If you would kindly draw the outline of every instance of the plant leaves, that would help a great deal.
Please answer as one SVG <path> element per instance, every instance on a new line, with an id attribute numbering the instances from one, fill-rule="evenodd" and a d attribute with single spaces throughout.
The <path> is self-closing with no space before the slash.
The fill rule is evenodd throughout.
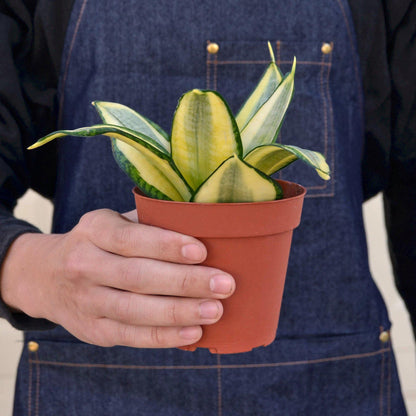
<path id="1" fill-rule="evenodd" d="M 93 105 L 101 118 L 104 124 L 116 125 L 128 128 L 151 138 L 162 146 L 162 148 L 166 150 L 166 153 L 170 153 L 170 143 L 168 134 L 158 125 L 127 106 L 117 103 L 101 101 L 93 101 Z"/>
<path id="2" fill-rule="evenodd" d="M 330 169 L 324 157 L 321 153 L 314 151 L 301 148 L 296 146 L 290 145 L 276 144 L 260 146 L 252 150 L 244 159 L 245 162 L 260 170 L 266 175 L 270 175 L 280 170 L 296 160 L 300 160 L 314 168 L 320 177 L 325 180 L 330 180 Z"/>
<path id="3" fill-rule="evenodd" d="M 97 125 L 89 127 L 81 128 L 73 130 L 62 130 L 54 132 L 40 139 L 33 145 L 28 148 L 33 149 L 41 146 L 55 139 L 66 136 L 85 137 L 104 135 L 118 140 L 113 140 L 113 151 L 117 155 L 116 159 L 120 166 L 130 177 L 144 193 L 152 197 L 183 201 L 188 201 L 191 196 L 191 192 L 188 186 L 161 145 L 155 142 L 150 138 L 126 128 L 112 125 Z"/>
<path id="4" fill-rule="evenodd" d="M 275 90 L 268 100 L 262 105 L 249 121 L 245 127 L 240 132 L 245 155 L 254 148 L 261 145 L 270 144 L 274 142 L 279 132 L 285 115 L 292 98 L 294 89 L 294 78 L 296 66 L 296 58 L 294 58 L 291 72 L 286 75 L 283 80 Z"/>
<path id="5" fill-rule="evenodd" d="M 254 90 L 239 111 L 236 117 L 236 121 L 241 132 L 243 130 L 254 115 L 259 109 L 270 97 L 283 79 L 281 72 L 276 64 L 272 48 L 270 42 L 268 43 L 271 61 Z"/>
<path id="6" fill-rule="evenodd" d="M 224 99 L 214 91 L 195 90 L 186 93 L 181 97 L 173 119 L 171 141 L 173 161 L 181 172 L 188 184 L 195 189 L 225 160 L 235 153 L 241 156 L 242 152 L 241 140 L 236 122 Z"/>
<path id="7" fill-rule="evenodd" d="M 213 173 L 199 188 L 192 197 L 191 201 L 195 202 L 204 203 L 241 202 L 252 202 L 265 201 L 279 199 L 283 197 L 282 191 L 277 182 L 262 173 L 239 159 L 237 155 L 233 155 L 219 166 Z"/>
<path id="8" fill-rule="evenodd" d="M 272 144 L 270 145 L 265 145 L 257 147 L 250 151 L 244 159 L 245 162 L 266 174 L 266 175 L 270 175 L 287 166 L 299 158 L 291 152 L 279 146 Z"/>

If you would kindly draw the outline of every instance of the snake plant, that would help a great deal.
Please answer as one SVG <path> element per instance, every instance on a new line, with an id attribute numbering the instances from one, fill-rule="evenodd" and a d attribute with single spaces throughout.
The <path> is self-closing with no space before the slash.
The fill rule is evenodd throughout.
<path id="1" fill-rule="evenodd" d="M 291 71 L 284 76 L 276 65 L 272 48 L 268 42 L 271 61 L 256 87 L 235 117 L 224 99 L 215 91 L 195 89 L 185 93 L 179 100 L 174 117 L 170 136 L 157 124 L 122 104 L 99 101 L 92 102 L 103 123 L 73 130 L 62 130 L 54 132 L 38 140 L 30 149 L 38 147 L 62 136 L 78 136 L 83 137 L 103 135 L 111 138 L 113 154 L 118 164 L 140 189 L 145 194 L 154 198 L 178 201 L 188 201 L 208 203 L 223 202 L 249 202 L 279 199 L 283 197 L 281 187 L 269 176 L 298 159 L 312 166 L 321 178 L 327 181 L 331 172 L 322 154 L 294 146 L 275 143 L 285 114 L 293 96 L 296 58 L 294 59 Z"/>

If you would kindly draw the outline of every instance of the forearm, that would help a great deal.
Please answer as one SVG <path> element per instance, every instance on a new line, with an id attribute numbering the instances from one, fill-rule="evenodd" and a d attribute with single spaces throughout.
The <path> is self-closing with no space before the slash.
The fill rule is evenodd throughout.
<path id="1" fill-rule="evenodd" d="M 27 222 L 15 218 L 10 214 L 8 214 L 4 211 L 0 211 L 0 233 L 2 237 L 0 240 L 0 317 L 9 321 L 11 325 L 20 330 L 27 330 L 48 329 L 55 326 L 48 321 L 41 319 L 35 319 L 20 311 L 12 309 L 4 297 L 3 280 L 4 271 L 7 265 L 6 261 L 13 252 L 13 247 L 15 242 L 25 235 L 39 233 L 39 230 Z M 14 275 L 13 280 L 17 283 L 21 282 L 19 275 Z M 19 257 L 16 262 L 21 262 L 23 257 Z"/>

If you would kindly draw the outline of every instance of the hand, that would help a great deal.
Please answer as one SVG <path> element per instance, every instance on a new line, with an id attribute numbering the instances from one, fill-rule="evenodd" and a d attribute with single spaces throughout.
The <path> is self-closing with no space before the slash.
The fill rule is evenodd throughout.
<path id="1" fill-rule="evenodd" d="M 137 223 L 137 216 L 132 212 L 124 215 L 108 210 L 97 210 L 84 215 L 77 226 L 66 234 L 25 234 L 16 239 L 9 250 L 0 274 L 0 293 L 8 305 L 33 317 L 44 318 L 61 325 L 80 340 L 102 346 L 120 345 L 145 348 L 176 347 L 191 344 L 199 340 L 202 334 L 201 325 L 213 324 L 222 317 L 223 309 L 220 301 L 233 293 L 236 284 L 231 276 L 219 270 L 198 265 L 206 256 L 206 250 L 203 244 L 194 238 L 170 231 Z"/>

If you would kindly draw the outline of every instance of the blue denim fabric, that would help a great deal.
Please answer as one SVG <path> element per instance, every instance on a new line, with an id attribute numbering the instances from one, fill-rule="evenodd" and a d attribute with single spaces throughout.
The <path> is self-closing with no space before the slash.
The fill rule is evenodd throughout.
<path id="1" fill-rule="evenodd" d="M 74 128 L 100 121 L 89 103 L 94 100 L 116 101 L 131 106 L 169 131 L 173 113 L 180 94 L 194 88 L 218 89 L 236 112 L 262 73 L 268 61 L 267 39 L 273 43 L 278 64 L 285 71 L 289 70 L 294 54 L 298 62 L 295 80 L 295 94 L 278 141 L 320 151 L 326 155 L 333 173 L 330 182 L 321 181 L 313 171 L 297 163 L 285 172 L 282 178 L 300 182 L 308 188 L 301 226 L 295 231 L 277 338 L 273 345 L 244 354 L 219 356 L 202 349 L 192 353 L 177 350 L 137 350 L 118 347 L 107 349 L 82 344 L 61 328 L 50 331 L 26 333 L 26 341 L 35 340 L 41 345 L 37 352 L 24 351 L 18 377 L 15 415 L 207 415 L 406 415 L 390 343 L 379 341 L 380 331 L 391 328 L 385 306 L 369 272 L 361 209 L 362 201 L 360 167 L 363 132 L 362 96 L 357 51 L 348 6 L 346 0 L 300 0 L 276 1 L 225 0 L 220 2 L 184 0 L 135 1 L 131 0 L 77 0 L 74 7 L 65 47 L 60 95 L 61 127 Z M 54 232 L 65 232 L 71 229 L 85 212 L 104 207 L 126 211 L 134 208 L 130 182 L 113 161 L 109 139 L 74 139 L 61 140 L 59 148 L 58 192 L 55 199 Z M 216 41 L 221 48 L 215 57 L 206 53 L 206 41 Z M 332 52 L 326 55 L 320 48 L 324 42 L 333 46 Z"/>

